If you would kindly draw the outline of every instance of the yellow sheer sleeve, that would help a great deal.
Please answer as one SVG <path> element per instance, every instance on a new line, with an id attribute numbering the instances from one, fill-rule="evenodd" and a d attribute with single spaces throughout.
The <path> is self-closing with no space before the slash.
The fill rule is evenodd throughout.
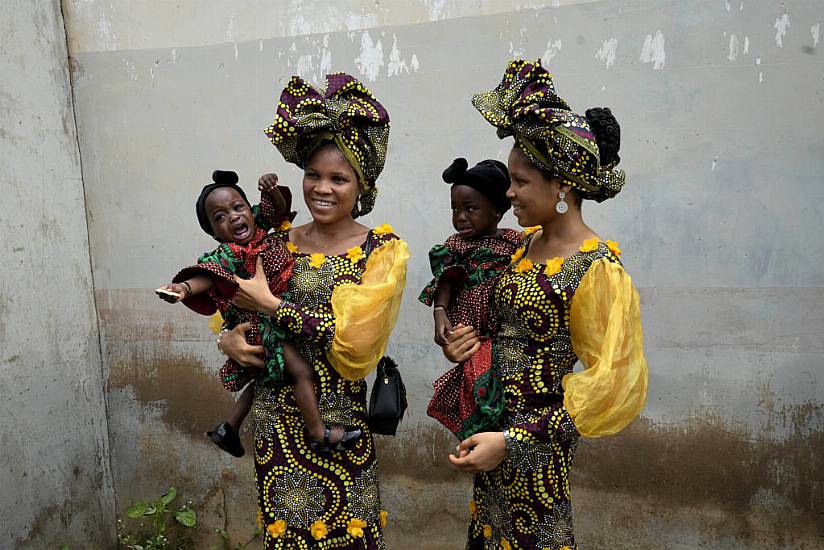
<path id="1" fill-rule="evenodd" d="M 643 352 L 643 338 L 638 294 L 629 276 L 619 264 L 601 258 L 593 263 L 581 281 L 572 299 L 570 322 L 573 350 L 586 369 L 582 371 L 566 375 L 563 380 L 564 404 L 580 433 L 585 436 L 594 437 L 617 433 L 632 421 L 644 407 L 647 392 L 648 374 L 647 364 Z"/>
<path id="2" fill-rule="evenodd" d="M 329 361 L 342 377 L 348 380 L 358 380 L 367 376 L 376 366 L 385 351 L 389 336 L 396 322 L 406 281 L 406 265 L 410 255 L 406 243 L 399 239 L 392 239 L 376 249 L 369 257 L 360 283 L 340 286 L 333 290 L 331 303 L 335 319 L 335 332 L 331 348 L 327 353 Z"/>

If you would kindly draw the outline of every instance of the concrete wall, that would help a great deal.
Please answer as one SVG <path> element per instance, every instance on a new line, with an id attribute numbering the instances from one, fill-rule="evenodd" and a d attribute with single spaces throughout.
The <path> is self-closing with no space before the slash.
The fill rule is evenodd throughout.
<path id="1" fill-rule="evenodd" d="M 131 501 L 175 484 L 204 509 L 202 523 L 244 534 L 251 529 L 255 508 L 251 459 L 233 460 L 211 447 L 201 436 L 231 404 L 214 375 L 221 362 L 204 319 L 156 300 L 150 291 L 212 244 L 198 229 L 191 205 L 214 168 L 236 169 L 250 192 L 259 173 L 274 169 L 295 190 L 300 172 L 285 164 L 261 133 L 272 117 L 279 88 L 295 72 L 318 83 L 326 71 L 347 70 L 363 78 L 389 109 L 393 122 L 389 160 L 380 181 L 382 197 L 367 224 L 391 222 L 414 251 L 406 303 L 390 349 L 405 372 L 412 405 L 401 436 L 380 441 L 390 548 L 458 548 L 464 535 L 470 480 L 447 469 L 445 457 L 453 441 L 424 414 L 433 378 L 447 366 L 431 343 L 430 314 L 414 300 L 427 278 L 426 250 L 450 233 L 447 189 L 439 173 L 455 157 L 504 159 L 509 148 L 468 104 L 472 92 L 493 87 L 511 56 L 542 57 L 555 74 L 557 90 L 576 108 L 610 105 L 624 127 L 622 156 L 630 181 L 617 200 L 585 207 L 585 219 L 604 236 L 621 241 L 626 265 L 642 292 L 651 385 L 645 416 L 619 437 L 582 442 L 572 483 L 578 535 L 582 548 L 814 548 L 824 533 L 823 417 L 824 241 L 819 235 L 824 161 L 824 75 L 819 31 L 824 11 L 820 0 L 537 1 L 382 0 L 249 2 L 176 2 L 65 0 L 69 38 L 108 396 L 112 468 L 120 511 Z"/>
<path id="2" fill-rule="evenodd" d="M 0 548 L 56 548 L 69 541 L 74 549 L 110 547 L 114 536 L 114 502 L 97 318 L 95 309 L 80 160 L 71 95 L 65 34 L 59 2 L 14 0 L 4 3 L 0 29 L 0 160 L 0 255 L 3 259 L 0 274 L 0 483 Z"/>

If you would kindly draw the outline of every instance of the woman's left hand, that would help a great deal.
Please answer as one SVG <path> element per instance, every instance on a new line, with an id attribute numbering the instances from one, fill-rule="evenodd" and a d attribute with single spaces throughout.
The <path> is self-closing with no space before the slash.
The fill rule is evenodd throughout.
<path id="1" fill-rule="evenodd" d="M 504 459 L 506 455 L 506 445 L 503 432 L 482 432 L 473 435 L 461 442 L 457 448 L 458 456 L 449 455 L 450 462 L 461 471 L 470 473 L 487 472 L 496 468 Z"/>
<path id="2" fill-rule="evenodd" d="M 263 268 L 262 259 L 259 255 L 257 259 L 255 276 L 250 279 L 244 279 L 234 276 L 235 280 L 239 286 L 232 303 L 241 308 L 271 315 L 279 307 L 281 300 L 273 295 L 270 290 Z"/>

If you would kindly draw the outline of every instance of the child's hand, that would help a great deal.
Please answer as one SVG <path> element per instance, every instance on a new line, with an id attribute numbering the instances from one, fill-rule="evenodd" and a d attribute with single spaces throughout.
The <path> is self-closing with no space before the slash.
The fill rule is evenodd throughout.
<path id="1" fill-rule="evenodd" d="M 258 188 L 261 193 L 265 193 L 270 194 L 273 192 L 277 192 L 277 186 L 279 181 L 277 175 L 272 173 L 268 173 L 262 175 L 259 179 L 258 184 Z"/>
<path id="2" fill-rule="evenodd" d="M 171 283 L 155 290 L 155 293 L 163 300 L 170 303 L 175 303 L 184 299 L 188 296 L 188 290 L 186 286 L 178 283 Z"/>
<path id="3" fill-rule="evenodd" d="M 444 346 L 447 342 L 447 334 L 453 330 L 451 323 L 448 318 L 445 310 L 441 308 L 434 309 L 435 331 L 435 342 L 439 345 Z"/>
<path id="4" fill-rule="evenodd" d="M 261 176 L 258 183 L 258 188 L 261 193 L 268 196 L 277 215 L 283 214 L 286 210 L 287 206 L 285 200 L 278 187 L 278 183 L 279 181 L 277 175 L 272 173 L 268 173 Z"/>

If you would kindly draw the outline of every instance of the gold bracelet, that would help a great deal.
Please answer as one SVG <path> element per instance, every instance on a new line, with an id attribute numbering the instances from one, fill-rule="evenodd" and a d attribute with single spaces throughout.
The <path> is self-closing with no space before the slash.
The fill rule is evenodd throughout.
<path id="1" fill-rule="evenodd" d="M 433 307 L 433 311 L 442 310 L 446 311 L 446 307 L 442 305 L 436 305 L 434 306 Z"/>

